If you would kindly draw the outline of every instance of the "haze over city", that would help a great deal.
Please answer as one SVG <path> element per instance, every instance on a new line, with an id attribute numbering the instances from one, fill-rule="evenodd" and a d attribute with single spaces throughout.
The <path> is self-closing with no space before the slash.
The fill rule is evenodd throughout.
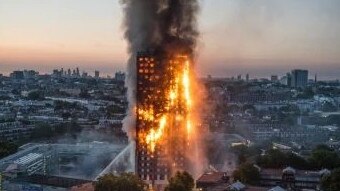
<path id="1" fill-rule="evenodd" d="M 340 0 L 57 0 L 0 0 L 0 190 L 15 191 L 340 191 Z"/>
<path id="2" fill-rule="evenodd" d="M 214 2 L 203 0 L 201 4 L 200 16 L 198 21 L 201 34 L 199 39 L 197 65 L 200 76 L 210 74 L 214 76 L 227 77 L 248 73 L 253 77 L 268 77 L 272 74 L 282 75 L 294 68 L 309 69 L 311 76 L 317 72 L 319 79 L 332 79 L 339 78 L 340 66 L 340 22 L 338 23 L 340 2 L 336 0 L 323 1 L 315 0 L 303 0 L 299 1 L 291 0 L 284 1 L 276 0 L 271 1 L 259 0 L 248 1 L 244 0 L 214 0 Z M 112 75 L 115 70 L 125 70 L 126 63 L 128 56 L 126 52 L 127 46 L 124 40 L 122 23 L 123 15 L 120 4 L 118 0 L 103 0 L 99 1 L 91 0 L 0 0 L 0 69 L 2 73 L 7 74 L 16 69 L 34 69 L 44 73 L 56 68 L 77 66 L 87 70 L 100 70 L 105 74 Z"/>

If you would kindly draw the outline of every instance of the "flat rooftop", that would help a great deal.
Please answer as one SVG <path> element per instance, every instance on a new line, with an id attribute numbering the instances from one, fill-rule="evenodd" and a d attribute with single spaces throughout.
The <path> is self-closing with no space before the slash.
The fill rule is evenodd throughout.
<path id="1" fill-rule="evenodd" d="M 68 144 L 28 144 L 20 148 L 20 151 L 1 160 L 0 161 L 0 168 L 1 172 L 11 173 L 28 172 L 27 175 L 37 174 L 42 175 L 90 180 L 94 180 L 124 149 L 128 145 L 121 145 L 97 142 L 90 143 Z"/>

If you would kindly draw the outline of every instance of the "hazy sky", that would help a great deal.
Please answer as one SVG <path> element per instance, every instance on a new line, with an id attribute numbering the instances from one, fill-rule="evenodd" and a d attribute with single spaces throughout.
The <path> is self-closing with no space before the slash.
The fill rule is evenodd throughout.
<path id="1" fill-rule="evenodd" d="M 199 25 L 201 33 L 198 49 L 199 54 L 197 68 L 201 75 L 212 74 L 216 76 L 228 76 L 248 73 L 252 76 L 269 76 L 273 74 L 281 75 L 294 68 L 305 68 L 310 70 L 312 74 L 317 73 L 323 78 L 340 78 L 340 0 L 201 0 L 201 13 L 199 17 Z M 127 58 L 126 51 L 126 44 L 123 38 L 122 23 L 123 14 L 118 0 L 0 0 L 0 73 L 6 73 L 14 69 L 32 68 L 45 72 L 49 72 L 56 67 L 73 67 L 78 66 L 82 69 L 90 71 L 96 69 L 112 74 L 115 70 L 124 70 Z"/>

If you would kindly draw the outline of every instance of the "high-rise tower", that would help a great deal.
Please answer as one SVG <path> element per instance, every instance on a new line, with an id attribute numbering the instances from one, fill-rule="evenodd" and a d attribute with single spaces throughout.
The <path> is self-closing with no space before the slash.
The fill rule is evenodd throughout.
<path id="1" fill-rule="evenodd" d="M 190 115 L 191 102 L 190 97 L 190 77 L 189 62 L 186 56 L 161 57 L 149 52 L 140 52 L 137 56 L 137 73 L 136 106 L 136 171 L 140 178 L 151 184 L 164 184 L 174 171 L 181 170 L 185 170 L 187 165 L 185 154 L 186 149 L 189 144 L 189 139 L 191 126 Z"/>
<path id="2" fill-rule="evenodd" d="M 296 70 L 292 70 L 291 74 L 292 78 L 292 87 L 299 88 L 305 88 L 308 84 L 308 70 L 294 69 Z"/>

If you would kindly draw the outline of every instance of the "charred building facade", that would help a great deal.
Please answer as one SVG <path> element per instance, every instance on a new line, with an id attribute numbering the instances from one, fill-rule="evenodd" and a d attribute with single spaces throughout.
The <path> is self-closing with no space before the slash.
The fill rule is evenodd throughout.
<path id="1" fill-rule="evenodd" d="M 153 185 L 161 184 L 165 183 L 172 174 L 178 170 L 185 170 L 187 167 L 187 161 L 185 156 L 185 152 L 189 145 L 190 128 L 191 124 L 190 117 L 189 71 L 189 62 L 186 56 L 161 57 L 149 52 L 140 52 L 137 56 L 137 62 L 136 119 L 136 171 L 140 178 Z"/>

